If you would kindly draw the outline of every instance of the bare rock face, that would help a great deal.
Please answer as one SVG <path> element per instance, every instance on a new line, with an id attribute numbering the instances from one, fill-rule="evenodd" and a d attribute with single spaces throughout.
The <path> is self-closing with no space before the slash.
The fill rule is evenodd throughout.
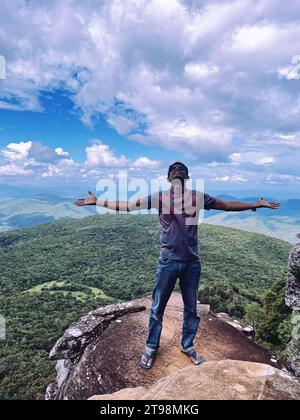
<path id="1" fill-rule="evenodd" d="M 298 327 L 296 327 L 298 330 L 298 338 L 293 338 L 288 345 L 287 352 L 288 361 L 288 365 L 291 371 L 299 378 L 300 378 L 300 343 L 299 334 L 300 326 L 299 328 L 300 322 L 300 316 L 298 316 Z"/>
<path id="2" fill-rule="evenodd" d="M 295 311 L 300 311 L 300 243 L 298 243 L 292 250 L 289 256 L 289 266 L 288 279 L 286 289 L 286 304 Z M 298 236 L 300 237 L 300 233 Z"/>
<path id="3" fill-rule="evenodd" d="M 286 373 L 267 365 L 247 362 L 227 360 L 217 362 L 213 362 L 207 363 L 202 366 L 191 366 L 177 371 L 167 377 L 160 380 L 148 389 L 142 387 L 125 389 L 115 393 L 107 395 L 94 396 L 89 400 L 193 400 L 300 400 L 300 384 L 297 380 Z"/>
<path id="4" fill-rule="evenodd" d="M 161 340 L 161 345 L 154 366 L 151 370 L 146 371 L 139 366 L 139 362 L 144 349 L 147 336 L 148 314 L 151 303 L 151 298 L 143 299 L 117 305 L 111 305 L 92 312 L 77 322 L 71 325 L 64 335 L 56 344 L 51 352 L 51 358 L 58 361 L 56 366 L 58 374 L 56 382 L 48 387 L 45 399 L 68 400 L 88 399 L 94 395 L 111 394 L 126 388 L 135 389 L 141 387 L 149 388 L 162 378 L 168 377 L 174 373 L 191 366 L 191 362 L 180 350 L 183 305 L 181 294 L 173 293 L 165 311 L 164 324 Z M 232 326 L 209 313 L 209 308 L 205 305 L 198 304 L 198 309 L 202 317 L 201 326 L 196 336 L 195 345 L 205 357 L 208 362 L 217 362 L 225 359 L 255 362 L 277 366 L 271 362 L 272 355 L 267 351 L 250 340 L 242 333 Z M 131 396 L 135 395 L 139 391 L 133 390 Z"/>
<path id="5" fill-rule="evenodd" d="M 292 334 L 292 339 L 289 344 L 287 350 L 288 362 L 289 366 L 296 376 L 300 377 L 300 243 L 298 243 L 292 250 L 289 257 L 289 267 L 288 278 L 286 288 L 286 303 L 293 311 L 293 317 L 292 321 L 294 326 Z M 296 235 L 300 238 L 300 234 Z"/>
<path id="6" fill-rule="evenodd" d="M 86 348 L 97 338 L 99 338 L 111 322 L 129 314 L 146 310 L 145 306 L 140 305 L 136 302 L 129 302 L 120 304 L 110 305 L 103 307 L 91 312 L 82 318 L 77 322 L 72 324 L 66 331 L 63 337 L 59 339 L 51 351 L 50 356 L 50 360 L 57 360 L 56 368 L 57 372 L 57 377 L 55 383 L 49 385 L 46 391 L 45 399 L 48 400 L 60 399 L 65 397 L 63 390 L 66 383 L 69 377 L 74 371 Z"/>

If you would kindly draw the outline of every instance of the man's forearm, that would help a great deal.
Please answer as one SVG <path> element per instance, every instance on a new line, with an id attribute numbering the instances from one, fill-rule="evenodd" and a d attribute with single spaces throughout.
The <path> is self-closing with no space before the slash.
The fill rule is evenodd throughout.
<path id="1" fill-rule="evenodd" d="M 136 200 L 125 201 L 103 200 L 97 199 L 95 195 L 89 192 L 88 198 L 84 199 L 80 199 L 75 202 L 76 206 L 91 205 L 95 205 L 116 211 L 133 212 L 131 211 L 146 209 L 147 207 L 145 200 L 141 200 L 140 198 Z"/>
<path id="2" fill-rule="evenodd" d="M 128 201 L 118 201 L 100 200 L 98 199 L 94 204 L 98 206 L 113 210 L 118 211 L 126 211 L 126 212 L 130 211 L 128 205 Z"/>
<path id="3" fill-rule="evenodd" d="M 228 201 L 227 203 L 227 207 L 226 211 L 241 211 L 252 210 L 256 210 L 256 204 L 252 203 L 233 202 Z"/>

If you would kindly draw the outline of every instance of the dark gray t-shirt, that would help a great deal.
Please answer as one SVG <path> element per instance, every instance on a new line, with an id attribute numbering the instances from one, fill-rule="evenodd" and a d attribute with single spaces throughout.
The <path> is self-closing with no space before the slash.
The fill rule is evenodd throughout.
<path id="1" fill-rule="evenodd" d="M 160 258 L 164 259 L 188 261 L 193 260 L 199 260 L 198 245 L 198 223 L 199 213 L 201 209 L 209 210 L 214 207 L 216 201 L 214 197 L 196 190 L 186 190 L 184 194 L 176 194 L 171 190 L 166 190 L 149 195 L 145 201 L 148 209 L 155 208 L 158 210 L 160 222 Z"/>

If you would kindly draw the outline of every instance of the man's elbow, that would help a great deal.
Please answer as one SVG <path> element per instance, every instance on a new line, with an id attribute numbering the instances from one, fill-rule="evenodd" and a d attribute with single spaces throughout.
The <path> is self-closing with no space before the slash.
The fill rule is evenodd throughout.
<path id="1" fill-rule="evenodd" d="M 216 202 L 213 208 L 213 209 L 227 212 L 231 211 L 231 207 L 230 202 L 226 202 L 222 200 L 216 200 Z"/>
<path id="2" fill-rule="evenodd" d="M 233 209 L 232 208 L 230 204 L 231 203 L 225 202 L 224 201 L 224 206 L 223 211 L 228 212 L 229 212 Z"/>

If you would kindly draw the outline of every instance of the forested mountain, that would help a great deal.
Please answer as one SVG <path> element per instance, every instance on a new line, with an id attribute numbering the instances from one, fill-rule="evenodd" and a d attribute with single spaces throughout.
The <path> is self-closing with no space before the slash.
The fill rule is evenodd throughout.
<path id="1" fill-rule="evenodd" d="M 35 399 L 42 398 L 46 385 L 52 381 L 54 374 L 54 367 L 48 360 L 48 352 L 70 323 L 94 308 L 121 300 L 129 300 L 150 294 L 153 286 L 155 268 L 159 251 L 159 224 L 157 215 L 100 215 L 77 220 L 57 222 L 0 234 L 0 309 L 0 313 L 6 318 L 7 338 L 0 342 L 0 399 Z M 263 309 L 265 293 L 277 282 L 282 282 L 286 275 L 288 254 L 291 244 L 264 236 L 216 226 L 202 224 L 199 229 L 200 244 L 203 272 L 200 300 L 212 304 L 212 309 L 227 311 L 235 316 L 246 317 L 248 305 Z M 285 321 L 287 314 L 280 322 Z"/>

